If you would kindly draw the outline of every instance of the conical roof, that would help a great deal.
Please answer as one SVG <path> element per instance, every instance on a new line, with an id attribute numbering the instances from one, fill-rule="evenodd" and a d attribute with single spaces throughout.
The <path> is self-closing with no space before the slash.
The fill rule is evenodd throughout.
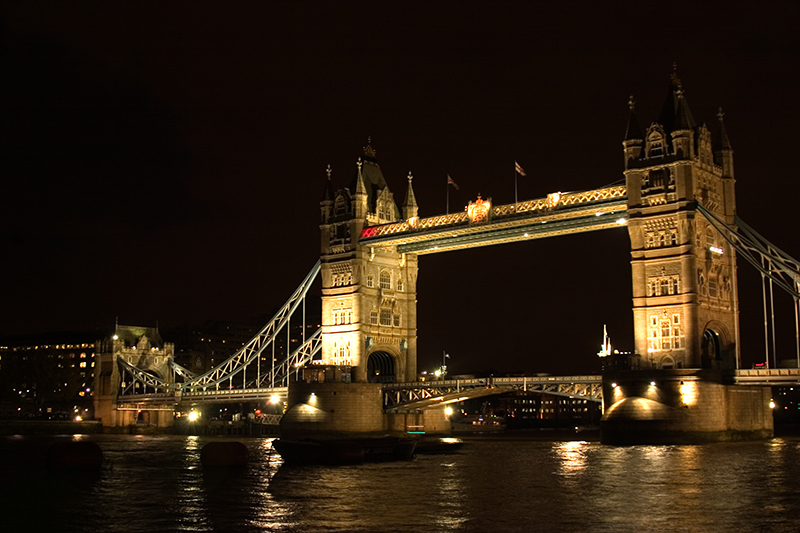
<path id="1" fill-rule="evenodd" d="M 667 133 L 681 129 L 696 129 L 696 123 L 689 108 L 685 98 L 681 80 L 679 79 L 675 70 L 674 70 L 671 77 L 667 95 L 658 121 L 664 128 Z"/>
<path id="2" fill-rule="evenodd" d="M 388 186 L 378 163 L 375 150 L 371 146 L 370 139 L 364 150 L 360 172 L 357 170 L 350 187 L 350 191 L 358 191 L 359 183 L 360 178 L 368 198 L 368 208 L 370 212 L 374 212 L 376 208 L 376 202 L 379 192 Z"/>

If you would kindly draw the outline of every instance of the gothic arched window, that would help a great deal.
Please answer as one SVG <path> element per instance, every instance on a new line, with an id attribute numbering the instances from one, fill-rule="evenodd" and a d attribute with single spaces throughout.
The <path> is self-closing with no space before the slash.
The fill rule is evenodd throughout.
<path id="1" fill-rule="evenodd" d="M 381 289 L 391 289 L 391 273 L 387 270 L 381 270 L 379 278 L 379 285 Z"/>

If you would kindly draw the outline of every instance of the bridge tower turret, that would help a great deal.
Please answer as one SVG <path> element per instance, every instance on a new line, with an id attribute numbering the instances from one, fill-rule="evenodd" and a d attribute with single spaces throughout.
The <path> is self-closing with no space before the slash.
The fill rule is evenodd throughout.
<path id="1" fill-rule="evenodd" d="M 625 156 L 625 175 L 628 194 L 628 228 L 631 241 L 634 327 L 636 351 L 642 356 L 643 366 L 660 369 L 679 368 L 738 368 L 738 341 L 739 337 L 736 263 L 735 252 L 695 209 L 697 201 L 732 225 L 735 205 L 732 151 L 720 118 L 720 134 L 714 144 L 705 125 L 697 125 L 687 103 L 681 82 L 673 72 L 667 98 L 658 121 L 652 123 L 642 136 L 632 114 L 623 144 Z"/>
<path id="2" fill-rule="evenodd" d="M 417 341 L 416 304 L 417 258 L 415 254 L 401 254 L 393 247 L 373 248 L 359 244 L 359 238 L 364 227 L 401 221 L 406 216 L 416 216 L 417 207 L 409 176 L 409 189 L 401 212 L 378 164 L 376 153 L 369 141 L 357 163 L 355 175 L 349 186 L 327 191 L 321 205 L 322 359 L 327 364 L 353 367 L 354 382 L 380 382 L 413 381 L 416 375 Z"/>

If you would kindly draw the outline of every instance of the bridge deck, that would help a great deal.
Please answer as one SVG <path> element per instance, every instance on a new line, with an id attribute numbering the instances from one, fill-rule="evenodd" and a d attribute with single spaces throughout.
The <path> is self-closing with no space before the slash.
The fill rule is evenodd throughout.
<path id="1" fill-rule="evenodd" d="M 507 392 L 512 390 L 537 391 L 560 396 L 585 399 L 598 402 L 602 400 L 602 377 L 598 375 L 580 376 L 503 377 L 461 380 L 447 380 L 386 384 L 383 386 L 385 407 L 388 412 L 399 412 L 433 408 L 474 398 Z"/>

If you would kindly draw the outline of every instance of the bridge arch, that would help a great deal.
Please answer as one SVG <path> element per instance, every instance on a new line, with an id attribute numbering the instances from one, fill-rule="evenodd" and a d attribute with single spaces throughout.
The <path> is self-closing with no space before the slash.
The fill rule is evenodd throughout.
<path id="1" fill-rule="evenodd" d="M 703 331 L 700 350 L 703 367 L 707 368 L 733 365 L 731 358 L 735 356 L 734 351 L 734 343 L 728 330 L 721 322 L 713 320 L 707 323 Z"/>
<path id="2" fill-rule="evenodd" d="M 391 383 L 396 381 L 397 370 L 396 356 L 385 350 L 376 350 L 369 354 L 367 362 L 367 381 L 374 383 Z"/>

